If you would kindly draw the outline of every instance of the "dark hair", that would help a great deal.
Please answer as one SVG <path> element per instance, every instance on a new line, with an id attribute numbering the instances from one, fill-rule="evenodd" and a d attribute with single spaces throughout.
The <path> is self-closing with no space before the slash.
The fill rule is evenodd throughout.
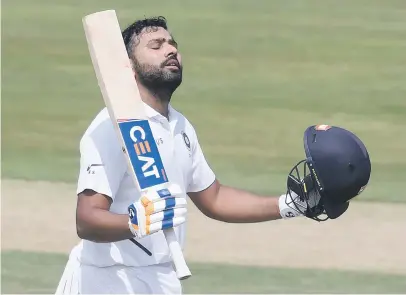
<path id="1" fill-rule="evenodd" d="M 167 23 L 166 18 L 162 16 L 157 17 L 151 17 L 136 21 L 130 25 L 124 30 L 123 29 L 122 35 L 127 52 L 130 58 L 132 55 L 133 50 L 137 43 L 138 39 L 137 38 L 144 29 L 151 31 L 156 31 L 159 26 L 167 30 Z"/>

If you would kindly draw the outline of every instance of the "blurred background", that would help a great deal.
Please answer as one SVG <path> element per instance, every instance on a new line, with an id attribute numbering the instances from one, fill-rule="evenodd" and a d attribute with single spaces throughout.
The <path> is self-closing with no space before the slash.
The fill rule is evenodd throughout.
<path id="1" fill-rule="evenodd" d="M 178 42 L 184 65 L 184 81 L 173 97 L 173 106 L 183 113 L 195 126 L 206 157 L 218 177 L 223 183 L 267 195 L 279 195 L 285 192 L 287 173 L 303 157 L 303 132 L 311 124 L 327 124 L 341 126 L 356 133 L 367 146 L 372 162 L 372 174 L 369 186 L 352 204 L 342 219 L 320 223 L 304 219 L 272 222 L 254 225 L 232 225 L 209 221 L 192 206 L 186 252 L 194 276 L 184 283 L 185 293 L 406 293 L 406 197 L 403 190 L 406 179 L 406 83 L 406 2 L 402 0 L 376 0 L 242 1 L 238 0 L 174 1 L 96 1 L 4 0 L 2 4 L 2 234 L 2 293 L 54 293 L 70 250 L 77 242 L 75 227 L 75 183 L 78 174 L 79 140 L 89 123 L 104 105 L 90 59 L 81 21 L 84 15 L 107 9 L 116 9 L 122 29 L 141 17 L 162 15 L 167 17 L 169 28 Z"/>

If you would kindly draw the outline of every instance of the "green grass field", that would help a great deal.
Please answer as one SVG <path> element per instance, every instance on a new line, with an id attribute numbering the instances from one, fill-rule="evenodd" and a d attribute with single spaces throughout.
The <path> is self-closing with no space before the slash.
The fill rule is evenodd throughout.
<path id="1" fill-rule="evenodd" d="M 400 276 L 371 273 L 317 270 L 301 270 L 282 268 L 238 267 L 229 265 L 201 264 L 195 263 L 189 265 L 194 276 L 183 283 L 185 293 L 213 293 L 217 294 L 232 293 L 306 293 L 310 294 L 319 293 L 329 294 L 336 293 L 400 293 L 406 291 L 406 281 L 404 276 Z M 42 254 L 26 252 L 10 251 L 2 255 L 3 266 L 2 275 L 3 293 L 50 294 L 54 293 L 67 258 L 64 254 Z"/>
<path id="2" fill-rule="evenodd" d="M 370 186 L 358 199 L 366 201 L 405 202 L 403 187 L 406 177 L 406 97 L 406 3 L 402 0 L 374 0 L 244 1 L 240 0 L 204 1 L 96 1 L 4 0 L 2 7 L 2 178 L 75 182 L 78 170 L 78 143 L 83 132 L 103 104 L 86 45 L 81 20 L 84 15 L 104 9 L 116 8 L 122 28 L 140 16 L 165 15 L 179 44 L 184 63 L 184 83 L 173 98 L 173 105 L 187 116 L 194 125 L 207 158 L 218 176 L 225 183 L 262 193 L 277 194 L 284 191 L 287 173 L 291 167 L 304 157 L 301 135 L 309 125 L 323 123 L 342 126 L 355 132 L 366 144 L 371 156 L 373 168 Z M 186 285 L 186 291 L 195 293 L 222 292 L 270 292 L 328 293 L 335 292 L 372 293 L 406 292 L 405 277 L 374 274 L 276 269 L 262 269 L 194 264 L 197 273 L 202 273 Z M 2 255 L 2 292 L 52 292 L 66 256 L 7 252 Z"/>
<path id="3" fill-rule="evenodd" d="M 361 198 L 365 200 L 404 201 L 405 197 L 398 194 L 406 177 L 405 143 L 406 101 L 404 97 L 406 72 L 405 1 L 255 1 L 254 5 L 247 1 L 170 1 L 143 2 L 121 1 L 114 5 L 109 1 L 71 1 L 67 4 L 51 1 L 3 1 L 3 53 L 2 106 L 3 177 L 75 181 L 77 174 L 78 142 L 85 128 L 103 105 L 85 42 L 81 21 L 83 15 L 112 7 L 116 9 L 123 27 L 140 16 L 162 14 L 167 17 L 172 30 L 179 43 L 185 66 L 185 81 L 173 99 L 173 105 L 186 114 L 196 127 L 206 155 L 221 180 L 231 184 L 266 193 L 278 193 L 285 188 L 285 179 L 289 169 L 299 160 L 303 158 L 302 133 L 310 124 L 325 123 L 340 125 L 357 133 L 365 142 L 371 154 L 373 169 L 370 187 Z"/>

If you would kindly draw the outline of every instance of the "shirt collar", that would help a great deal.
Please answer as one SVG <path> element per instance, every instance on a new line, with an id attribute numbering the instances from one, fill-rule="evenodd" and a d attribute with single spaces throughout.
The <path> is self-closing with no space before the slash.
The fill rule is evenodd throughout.
<path id="1" fill-rule="evenodd" d="M 154 109 L 144 102 L 143 102 L 145 109 L 146 114 L 148 118 L 159 120 L 166 120 L 166 117 L 162 115 Z M 168 112 L 169 122 L 176 121 L 177 119 L 177 115 L 175 110 L 174 110 L 170 104 L 168 106 Z"/>

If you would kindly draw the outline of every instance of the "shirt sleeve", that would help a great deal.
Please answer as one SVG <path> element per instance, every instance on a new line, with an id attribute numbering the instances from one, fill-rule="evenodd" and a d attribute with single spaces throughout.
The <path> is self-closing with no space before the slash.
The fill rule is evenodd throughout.
<path id="1" fill-rule="evenodd" d="M 124 155 L 111 123 L 106 121 L 97 127 L 92 131 L 83 136 L 80 143 L 80 168 L 77 187 L 77 194 L 86 189 L 90 189 L 102 194 L 109 196 L 113 201 L 120 187 L 121 181 L 127 169 L 127 166 Z"/>
<path id="2" fill-rule="evenodd" d="M 198 192 L 203 190 L 207 188 L 214 182 L 216 177 L 206 160 L 199 142 L 196 134 L 194 132 L 194 145 L 192 145 L 192 169 L 191 176 L 188 188 L 188 192 Z"/>

